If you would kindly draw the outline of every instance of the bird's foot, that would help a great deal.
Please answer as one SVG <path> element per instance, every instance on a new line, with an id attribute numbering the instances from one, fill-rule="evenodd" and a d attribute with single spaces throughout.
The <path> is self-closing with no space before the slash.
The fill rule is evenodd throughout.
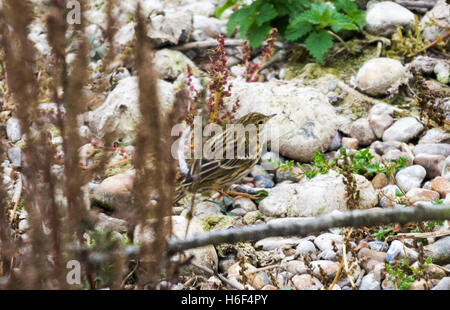
<path id="1" fill-rule="evenodd" d="M 256 200 L 260 198 L 261 194 L 257 193 L 259 194 L 254 195 L 246 193 L 234 191 L 228 191 L 227 193 L 229 198 L 232 195 L 236 196 L 232 198 L 233 200 L 233 201 L 238 199 L 241 198 L 247 198 L 252 200 Z"/>

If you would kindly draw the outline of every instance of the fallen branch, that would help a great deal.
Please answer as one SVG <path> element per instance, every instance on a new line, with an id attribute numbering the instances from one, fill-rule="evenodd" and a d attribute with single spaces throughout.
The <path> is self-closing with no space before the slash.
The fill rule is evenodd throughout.
<path id="1" fill-rule="evenodd" d="M 322 215 L 311 219 L 301 219 L 300 221 L 287 224 L 285 223 L 270 223 L 263 225 L 258 225 L 245 227 L 217 230 L 196 235 L 183 240 L 177 239 L 172 239 L 168 241 L 168 254 L 170 255 L 185 250 L 210 245 L 216 245 L 226 243 L 235 243 L 241 241 L 249 241 L 260 240 L 264 238 L 278 236 L 305 236 L 309 234 L 319 232 L 336 227 L 352 227 L 356 228 L 365 226 L 384 225 L 395 223 L 404 224 L 412 222 L 416 222 L 432 220 L 443 220 L 450 219 L 450 204 L 446 204 L 442 206 L 424 206 L 419 204 L 414 207 L 398 207 L 387 209 L 355 210 L 333 215 L 329 214 Z"/>
<path id="2" fill-rule="evenodd" d="M 193 49 L 212 48 L 217 46 L 218 44 L 217 40 L 206 40 L 204 41 L 192 42 L 179 46 L 173 48 L 180 51 L 181 51 Z M 229 39 L 225 40 L 225 46 L 239 46 L 243 45 L 245 41 L 244 40 L 236 39 Z"/>

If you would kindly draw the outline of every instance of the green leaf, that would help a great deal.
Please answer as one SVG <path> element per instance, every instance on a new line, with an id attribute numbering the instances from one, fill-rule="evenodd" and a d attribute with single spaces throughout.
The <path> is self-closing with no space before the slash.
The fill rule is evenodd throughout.
<path id="1" fill-rule="evenodd" d="M 354 24 L 357 25 L 358 29 L 361 30 L 362 30 L 365 23 L 365 16 L 363 11 L 354 11 L 356 12 L 347 13 L 347 14 Z"/>
<path id="2" fill-rule="evenodd" d="M 333 1 L 332 1 L 334 5 L 337 10 L 341 11 L 341 10 L 347 13 L 358 11 L 358 7 L 356 3 L 348 0 L 335 0 Z"/>
<path id="3" fill-rule="evenodd" d="M 215 13 L 216 17 L 216 18 L 220 18 L 224 11 L 233 6 L 239 1 L 237 0 L 227 0 L 227 2 L 222 6 L 217 8 Z"/>
<path id="4" fill-rule="evenodd" d="M 233 13 L 229 18 L 229 20 L 227 26 L 227 35 L 230 36 L 236 26 L 239 26 L 239 30 L 242 37 L 245 37 L 248 29 L 254 23 L 255 19 L 254 13 L 252 9 L 250 7 L 246 7 L 238 10 Z"/>
<path id="5" fill-rule="evenodd" d="M 256 24 L 253 24 L 250 28 L 248 32 L 248 38 L 251 48 L 258 48 L 263 42 L 267 37 L 269 33 L 272 28 L 270 24 L 269 25 L 268 23 L 261 26 L 257 26 Z"/>
<path id="6" fill-rule="evenodd" d="M 295 18 L 294 18 L 292 22 L 295 24 L 296 23 L 309 23 L 314 25 L 318 25 L 320 22 L 321 17 L 321 13 L 319 11 L 315 10 L 309 10 L 304 12 Z"/>
<path id="7" fill-rule="evenodd" d="M 321 30 L 318 32 L 311 32 L 305 41 L 306 47 L 313 57 L 320 63 L 322 63 L 324 54 L 330 49 L 332 45 L 333 39 L 332 35 L 325 30 Z"/>
<path id="8" fill-rule="evenodd" d="M 289 25 L 285 33 L 285 38 L 289 41 L 294 41 L 300 39 L 312 30 L 312 25 L 308 23 L 302 22 L 298 23 Z"/>
<path id="9" fill-rule="evenodd" d="M 395 196 L 398 197 L 402 197 L 405 195 L 398 189 L 396 189 L 395 192 Z"/>
<path id="10" fill-rule="evenodd" d="M 233 202 L 234 201 L 226 196 L 224 196 L 223 199 L 225 207 L 227 207 L 227 208 L 231 206 Z"/>
<path id="11" fill-rule="evenodd" d="M 358 28 L 348 16 L 335 12 L 334 11 L 332 18 L 331 27 L 334 32 L 338 32 L 342 30 L 358 30 Z"/>
<path id="12" fill-rule="evenodd" d="M 271 4 L 265 3 L 259 8 L 261 12 L 257 13 L 256 22 L 257 25 L 260 26 L 269 21 L 273 19 L 278 16 L 278 14 Z"/>

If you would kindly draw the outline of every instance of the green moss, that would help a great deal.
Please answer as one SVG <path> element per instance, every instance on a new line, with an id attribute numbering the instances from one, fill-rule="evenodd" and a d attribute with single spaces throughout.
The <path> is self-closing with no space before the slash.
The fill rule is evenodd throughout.
<path id="1" fill-rule="evenodd" d="M 346 43 L 350 49 L 360 51 L 358 55 L 354 56 L 349 54 L 330 58 L 324 66 L 317 63 L 309 63 L 305 61 L 299 62 L 292 62 L 286 65 L 287 71 L 285 80 L 298 79 L 304 80 L 305 84 L 309 85 L 314 80 L 330 74 L 337 78 L 347 81 L 352 77 L 367 60 L 377 57 L 377 48 L 374 46 L 362 46 L 361 44 L 350 41 Z"/>
<path id="2" fill-rule="evenodd" d="M 244 223 L 248 225 L 254 224 L 256 221 L 262 218 L 262 213 L 259 211 L 253 211 L 246 213 L 243 218 Z"/>
<path id="3" fill-rule="evenodd" d="M 231 227 L 235 222 L 235 218 L 233 217 L 223 215 L 215 214 L 210 214 L 199 217 L 199 219 L 204 230 L 207 231 L 214 229 L 225 229 Z"/>

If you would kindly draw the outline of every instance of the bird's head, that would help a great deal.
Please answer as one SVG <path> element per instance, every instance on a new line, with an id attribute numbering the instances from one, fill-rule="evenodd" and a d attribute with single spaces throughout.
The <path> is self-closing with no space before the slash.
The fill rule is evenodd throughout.
<path id="1" fill-rule="evenodd" d="M 256 126 L 261 126 L 265 124 L 268 121 L 275 116 L 277 115 L 275 114 L 269 115 L 265 115 L 261 113 L 256 112 L 252 112 L 252 113 L 247 114 L 235 122 L 236 123 L 244 125 L 244 126 L 252 124 Z"/>

